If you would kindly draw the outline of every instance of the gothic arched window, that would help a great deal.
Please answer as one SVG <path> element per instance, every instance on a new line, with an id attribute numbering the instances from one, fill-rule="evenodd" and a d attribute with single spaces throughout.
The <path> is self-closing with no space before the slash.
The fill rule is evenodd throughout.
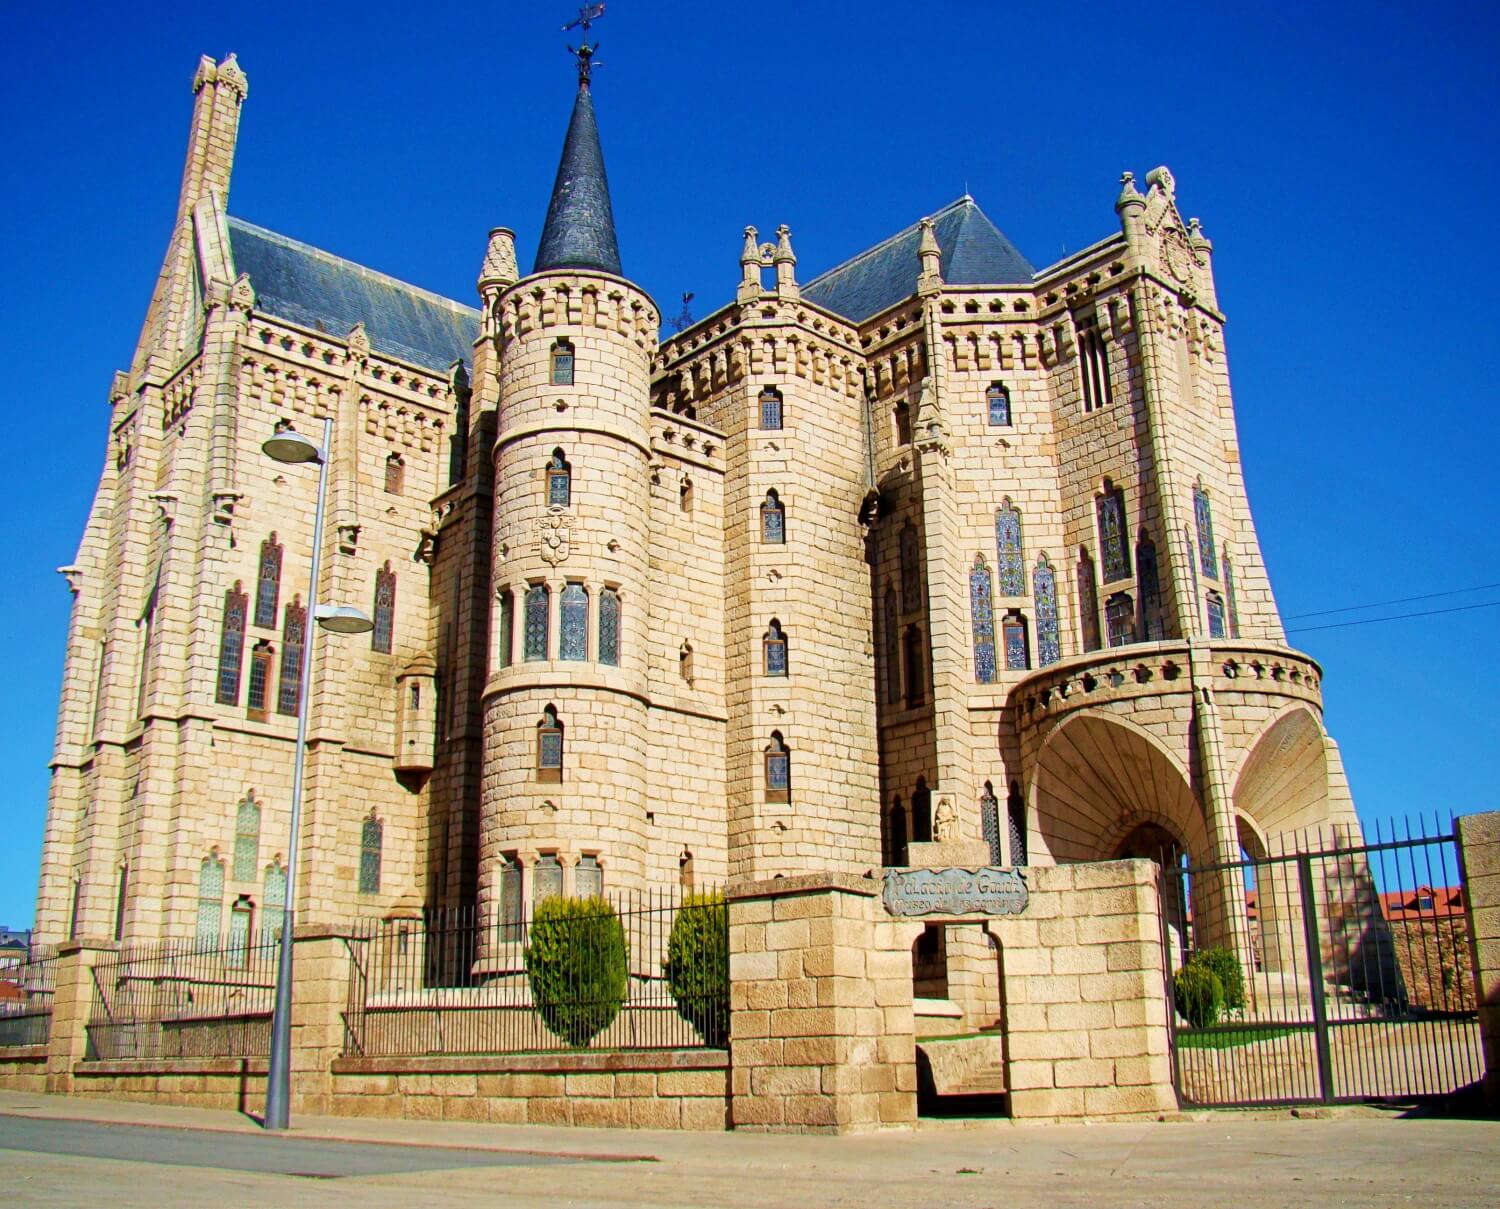
<path id="1" fill-rule="evenodd" d="M 621 601 L 618 590 L 606 587 L 599 593 L 598 663 L 618 667 L 620 660 Z"/>
<path id="2" fill-rule="evenodd" d="M 225 595 L 217 678 L 216 701 L 221 704 L 237 705 L 241 669 L 243 658 L 248 599 L 239 580 Z"/>
<path id="3" fill-rule="evenodd" d="M 523 656 L 526 661 L 538 661 L 549 659 L 549 633 L 550 593 L 546 584 L 534 584 L 529 586 L 526 593 L 523 644 Z"/>
<path id="4" fill-rule="evenodd" d="M 561 782 L 562 778 L 564 751 L 564 730 L 555 707 L 549 704 L 544 710 L 537 727 L 536 768 L 538 782 Z"/>
<path id="5" fill-rule="evenodd" d="M 500 903 L 501 941 L 520 941 L 524 899 L 523 868 L 516 853 L 506 853 L 500 874 Z"/>
<path id="6" fill-rule="evenodd" d="M 277 712 L 284 715 L 295 716 L 300 712 L 301 682 L 306 636 L 306 610 L 300 603 L 300 597 L 295 597 L 283 610 L 283 634 Z"/>
<path id="7" fill-rule="evenodd" d="M 1079 365 L 1085 413 L 1091 412 L 1110 404 L 1112 396 L 1107 348 L 1093 324 L 1081 328 L 1078 335 Z"/>
<path id="8" fill-rule="evenodd" d="M 1135 640 L 1136 624 L 1134 603 L 1130 594 L 1121 592 L 1111 595 L 1106 602 L 1105 611 L 1107 640 L 1110 647 L 1126 646 Z"/>
<path id="9" fill-rule="evenodd" d="M 548 507 L 569 507 L 571 502 L 571 467 L 560 447 L 553 450 L 548 462 L 546 472 L 546 497 Z"/>
<path id="10" fill-rule="evenodd" d="M 898 599 L 894 588 L 888 587 L 885 594 L 883 616 L 884 638 L 883 642 L 887 700 L 888 704 L 897 704 L 901 699 L 900 642 L 899 633 Z"/>
<path id="11" fill-rule="evenodd" d="M 1209 638 L 1226 638 L 1226 620 L 1224 599 L 1218 592 L 1210 590 L 1206 594 L 1206 603 L 1208 622 Z"/>
<path id="12" fill-rule="evenodd" d="M 992 684 L 996 675 L 996 656 L 991 573 L 983 555 L 977 554 L 969 574 L 969 588 L 973 642 L 974 673 L 977 684 Z"/>
<path id="13" fill-rule="evenodd" d="M 991 864 L 1000 867 L 1004 862 L 999 814 L 999 803 L 991 782 L 986 781 L 979 805 L 983 838 L 988 845 Z"/>
<path id="14" fill-rule="evenodd" d="M 763 637 L 763 667 L 765 676 L 786 677 L 788 674 L 787 641 L 779 621 L 773 617 Z"/>
<path id="15" fill-rule="evenodd" d="M 243 969 L 247 965 L 253 922 L 253 904 L 247 896 L 241 895 L 232 906 L 231 910 L 226 959 L 226 965 L 232 969 Z"/>
<path id="16" fill-rule="evenodd" d="M 903 638 L 903 654 L 907 709 L 921 705 L 925 698 L 924 689 L 923 646 L 921 630 L 915 625 L 909 625 L 906 629 Z"/>
<path id="17" fill-rule="evenodd" d="M 362 823 L 358 888 L 360 894 L 376 894 L 380 892 L 381 869 L 383 844 L 383 825 L 373 814 Z"/>
<path id="18" fill-rule="evenodd" d="M 931 796 L 924 777 L 918 777 L 911 804 L 911 841 L 918 843 L 932 843 L 932 821 Z"/>
<path id="19" fill-rule="evenodd" d="M 563 589 L 560 600 L 560 632 L 559 659 L 570 661 L 583 661 L 587 659 L 588 613 L 588 593 L 582 584 L 570 582 Z"/>
<path id="20" fill-rule="evenodd" d="M 779 430 L 783 428 L 783 396 L 777 388 L 768 386 L 759 394 L 759 425 L 762 430 Z"/>
<path id="21" fill-rule="evenodd" d="M 1231 559 L 1226 544 L 1222 553 L 1222 580 L 1227 611 L 1228 636 L 1235 639 L 1240 636 L 1235 589 Z"/>
<path id="22" fill-rule="evenodd" d="M 1102 560 L 1103 580 L 1107 583 L 1129 578 L 1131 572 L 1123 491 L 1105 479 L 1103 492 L 1096 499 L 1096 510 Z"/>
<path id="23" fill-rule="evenodd" d="M 1140 599 L 1140 632 L 1143 641 L 1160 640 L 1164 635 L 1161 613 L 1161 597 L 1156 548 L 1152 539 L 1143 530 L 1136 545 L 1136 561 L 1137 583 Z"/>
<path id="24" fill-rule="evenodd" d="M 1045 553 L 1038 557 L 1033 574 L 1033 594 L 1036 616 L 1038 667 L 1046 667 L 1060 660 L 1059 622 L 1055 573 Z"/>
<path id="25" fill-rule="evenodd" d="M 1010 781 L 1007 803 L 1007 815 L 1009 830 L 1010 858 L 1012 866 L 1024 866 L 1028 864 L 1027 843 L 1027 824 L 1025 807 L 1019 785 L 1016 781 Z"/>
<path id="26" fill-rule="evenodd" d="M 1095 651 L 1101 648 L 1096 580 L 1093 560 L 1086 549 L 1080 549 L 1077 571 L 1077 583 L 1083 651 Z"/>
<path id="27" fill-rule="evenodd" d="M 210 854 L 201 862 L 195 936 L 196 942 L 201 947 L 216 947 L 220 941 L 222 925 L 222 903 L 224 887 L 224 865 L 215 854 Z"/>
<path id="28" fill-rule="evenodd" d="M 386 459 L 385 468 L 384 489 L 386 493 L 397 495 L 402 494 L 404 486 L 404 471 L 405 467 L 403 458 L 398 453 L 392 453 Z"/>
<path id="29" fill-rule="evenodd" d="M 1002 636 L 1006 671 L 1026 670 L 1030 667 L 1029 640 L 1025 618 L 1018 610 L 1012 610 L 1006 614 L 1002 627 Z"/>
<path id="30" fill-rule="evenodd" d="M 902 602 L 903 611 L 910 613 L 920 609 L 922 602 L 922 586 L 920 566 L 920 543 L 916 527 L 909 520 L 902 528 L 899 538 L 899 556 Z"/>
<path id="31" fill-rule="evenodd" d="M 236 814 L 235 843 L 233 857 L 233 876 L 236 881 L 253 881 L 257 872 L 261 823 L 261 809 L 255 801 L 253 793 L 247 793 L 246 797 L 239 803 Z"/>
<path id="32" fill-rule="evenodd" d="M 770 544 L 782 544 L 786 541 L 785 510 L 775 489 L 770 489 L 767 494 L 760 508 L 762 536 L 762 542 Z"/>
<path id="33" fill-rule="evenodd" d="M 1022 527 L 1020 514 L 1007 495 L 995 515 L 998 586 L 999 595 L 1003 597 L 1021 596 L 1025 594 Z"/>
<path id="34" fill-rule="evenodd" d="M 1010 394 L 1002 383 L 996 382 L 991 384 L 986 393 L 988 425 L 993 426 L 1010 426 L 1012 422 Z"/>
<path id="35" fill-rule="evenodd" d="M 552 385 L 569 386 L 574 385 L 575 351 L 571 342 L 565 338 L 560 338 L 552 345 L 550 355 L 550 381 Z"/>
<path id="36" fill-rule="evenodd" d="M 261 543 L 254 616 L 254 626 L 266 628 L 274 627 L 278 604 L 283 551 L 274 532 Z"/>
<path id="37" fill-rule="evenodd" d="M 263 932 L 272 937 L 279 937 L 282 929 L 286 902 L 287 876 L 285 867 L 278 860 L 265 867 L 263 891 Z"/>
<path id="38" fill-rule="evenodd" d="M 499 595 L 499 618 L 497 639 L 496 666 L 502 669 L 510 666 L 513 659 L 513 645 L 515 617 L 515 598 L 512 591 L 505 589 Z"/>
<path id="39" fill-rule="evenodd" d="M 773 731 L 764 753 L 765 800 L 769 802 L 790 802 L 790 751 L 780 731 Z"/>
<path id="40" fill-rule="evenodd" d="M 533 903 L 538 904 L 549 898 L 562 896 L 563 890 L 563 871 L 557 853 L 540 853 L 533 871 Z"/>
<path id="41" fill-rule="evenodd" d="M 372 633 L 372 648 L 375 652 L 390 654 L 393 648 L 394 614 L 396 595 L 396 577 L 390 566 L 390 562 L 386 561 L 381 569 L 377 571 L 374 602 L 374 627 Z"/>
<path id="42" fill-rule="evenodd" d="M 1204 575 L 1213 579 L 1218 579 L 1211 505 L 1207 492 L 1199 479 L 1194 489 L 1194 510 L 1197 540 L 1201 569 Z"/>
<path id="43" fill-rule="evenodd" d="M 252 647 L 247 692 L 247 713 L 252 720 L 265 721 L 267 716 L 267 703 L 271 684 L 273 657 L 273 651 L 269 643 L 259 639 Z"/>

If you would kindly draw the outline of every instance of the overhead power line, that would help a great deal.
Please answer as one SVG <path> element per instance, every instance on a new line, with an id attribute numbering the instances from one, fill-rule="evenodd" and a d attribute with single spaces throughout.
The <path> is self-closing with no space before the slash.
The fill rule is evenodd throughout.
<path id="1" fill-rule="evenodd" d="M 1288 627 L 1286 633 L 1301 633 L 1417 618 L 1483 609 L 1500 607 L 1500 601 L 1491 601 L 1477 604 L 1440 609 L 1419 611 L 1389 616 L 1353 620 L 1306 627 Z"/>
<path id="2" fill-rule="evenodd" d="M 1343 613 L 1360 611 L 1367 609 L 1485 591 L 1500 587 L 1500 583 L 1493 583 L 1469 588 L 1457 589 L 1355 605 L 1285 616 L 1284 621 L 1298 620 Z"/>

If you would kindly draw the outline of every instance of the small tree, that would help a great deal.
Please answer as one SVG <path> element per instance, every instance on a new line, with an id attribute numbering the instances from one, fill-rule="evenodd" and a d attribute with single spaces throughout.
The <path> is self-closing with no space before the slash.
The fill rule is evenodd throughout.
<path id="1" fill-rule="evenodd" d="M 729 1025 L 728 932 L 728 908 L 720 892 L 686 895 L 678 912 L 670 933 L 664 970 L 679 1014 L 695 1028 L 708 1046 L 720 1048 L 727 1044 Z"/>
<path id="2" fill-rule="evenodd" d="M 1217 1023 L 1224 1005 L 1224 990 L 1216 974 L 1205 965 L 1189 962 L 1173 978 L 1174 1001 L 1177 1012 L 1194 1028 L 1205 1028 Z"/>
<path id="3" fill-rule="evenodd" d="M 621 922 L 613 908 L 601 898 L 582 899 L 551 897 L 537 905 L 524 955 L 534 1004 L 550 1030 L 574 1047 L 583 1047 L 612 1023 L 626 997 L 628 986 L 627 947 Z"/>
<path id="4" fill-rule="evenodd" d="M 1211 970 L 1220 982 L 1223 992 L 1224 1010 L 1231 1012 L 1241 1012 L 1247 1005 L 1245 981 L 1241 965 L 1233 951 L 1224 947 L 1213 947 L 1197 952 L 1188 964 L 1197 964 Z"/>

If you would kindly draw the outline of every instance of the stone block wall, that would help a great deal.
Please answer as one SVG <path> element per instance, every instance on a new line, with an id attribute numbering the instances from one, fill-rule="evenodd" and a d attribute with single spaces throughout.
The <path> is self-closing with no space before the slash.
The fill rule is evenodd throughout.
<path id="1" fill-rule="evenodd" d="M 1458 818 L 1456 825 L 1466 900 L 1469 934 L 1485 1069 L 1483 1088 L 1486 1099 L 1492 1103 L 1500 1101 L 1500 811 Z"/>

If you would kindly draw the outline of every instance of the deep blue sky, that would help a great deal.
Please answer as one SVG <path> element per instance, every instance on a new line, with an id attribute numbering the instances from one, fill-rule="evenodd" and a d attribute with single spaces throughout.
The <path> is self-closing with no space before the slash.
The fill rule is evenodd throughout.
<path id="1" fill-rule="evenodd" d="M 688 289 L 700 316 L 732 297 L 743 224 L 791 224 L 803 280 L 968 191 L 1038 266 L 1114 231 L 1119 173 L 1170 165 L 1184 213 L 1200 216 L 1212 240 L 1251 499 L 1281 610 L 1287 615 L 1500 582 L 1496 513 L 1496 241 L 1500 23 L 1493 5 L 1160 6 L 765 2 L 747 5 L 609 0 L 595 90 L 625 268 L 672 317 Z M 11 5 L 0 53 L 0 143 L 7 185 L 0 193 L 0 342 L 16 453 L 2 482 L 8 579 L 0 619 L 11 642 L 4 710 L 0 924 L 31 921 L 69 594 L 53 568 L 71 562 L 104 451 L 110 373 L 128 363 L 173 218 L 198 55 L 237 52 L 250 80 L 229 207 L 238 216 L 469 302 L 489 227 L 511 225 L 530 263 L 574 89 L 560 29 L 569 4 L 367 3 L 356 5 Z M 1499 807 L 1500 728 L 1492 694 L 1499 608 L 1292 635 L 1325 665 L 1327 715 L 1365 819 Z M 1500 600 L 1495 591 L 1385 609 L 1389 613 Z"/>

